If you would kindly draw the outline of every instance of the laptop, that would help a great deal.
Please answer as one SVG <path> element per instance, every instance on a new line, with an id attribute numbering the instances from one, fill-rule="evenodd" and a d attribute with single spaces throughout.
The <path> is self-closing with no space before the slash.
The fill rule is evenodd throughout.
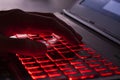
<path id="1" fill-rule="evenodd" d="M 67 10 L 63 10 L 63 12 L 67 15 L 84 24 L 88 27 L 94 30 L 108 38 L 113 41 L 117 43 L 118 44 L 120 44 L 120 26 L 119 28 L 120 24 L 120 9 L 119 11 L 120 5 L 120 0 L 78 0 L 72 7 L 71 9 Z"/>
<path id="2" fill-rule="evenodd" d="M 3 63 L 7 62 L 9 67 L 4 67 L 0 68 L 1 72 L 4 73 L 2 78 L 0 78 L 2 80 L 8 80 L 6 79 L 15 80 L 120 80 L 120 66 L 119 61 L 115 61 L 113 58 L 113 55 L 105 53 L 106 54 L 102 54 L 98 52 L 94 49 L 83 42 L 81 40 L 81 43 L 77 45 L 72 45 L 66 40 L 60 36 L 54 33 L 52 33 L 52 34 L 48 32 L 49 33 L 33 34 L 17 34 L 10 37 L 11 38 L 27 38 L 40 42 L 44 43 L 47 47 L 47 51 L 45 55 L 39 56 L 26 56 L 18 54 L 14 55 L 8 55 L 6 59 L 5 57 L 1 57 Z M 113 41 L 118 44 L 120 44 L 119 26 L 120 24 L 119 11 L 116 11 L 116 8 L 120 7 L 119 0 L 80 0 L 75 3 L 72 8 L 68 10 L 64 10 L 64 13 L 69 16 L 82 23 L 86 25 L 90 28 L 96 31 L 105 36 Z M 14 76 L 10 76 L 11 72 L 15 75 L 15 79 L 9 79 Z M 2 72 L 3 69 L 8 70 L 6 69 L 10 69 L 10 72 Z M 112 6 L 116 7 L 111 9 L 111 5 Z M 120 58 L 120 56 L 115 56 L 119 58 Z M 9 61 L 6 61 L 7 58 Z M 4 76 L 7 74 L 7 77 Z M 104 56 L 107 55 L 108 57 Z"/>

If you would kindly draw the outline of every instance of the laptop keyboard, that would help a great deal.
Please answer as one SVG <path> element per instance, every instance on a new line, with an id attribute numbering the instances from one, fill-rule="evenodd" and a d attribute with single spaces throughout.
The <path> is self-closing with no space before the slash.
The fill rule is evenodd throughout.
<path id="1" fill-rule="evenodd" d="M 92 79 L 102 77 L 108 77 L 116 75 L 120 75 L 120 67 L 114 64 L 109 60 L 96 52 L 92 49 L 88 47 L 84 44 L 82 43 L 77 45 L 73 45 L 71 44 L 61 37 L 53 33 L 53 34 L 44 33 L 42 34 L 33 35 L 31 34 L 17 34 L 13 36 L 10 37 L 13 38 L 28 38 L 39 42 L 39 41 L 44 43 L 47 47 L 48 49 L 46 54 L 41 56 L 34 57 L 30 56 L 25 56 L 17 54 L 16 55 L 26 70 L 33 80 L 79 80 Z"/>

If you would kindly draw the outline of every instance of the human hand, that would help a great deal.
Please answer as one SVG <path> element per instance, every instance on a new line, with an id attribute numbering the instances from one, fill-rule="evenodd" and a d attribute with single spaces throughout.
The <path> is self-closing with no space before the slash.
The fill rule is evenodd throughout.
<path id="1" fill-rule="evenodd" d="M 29 12 L 25 12 L 20 10 L 14 9 L 15 10 L 1 11 L 0 12 L 0 33 L 3 35 L 0 35 L 0 45 L 1 43 L 0 51 L 5 51 L 9 52 L 18 53 L 25 55 L 30 55 L 34 56 L 41 55 L 45 53 L 47 49 L 45 45 L 42 43 L 34 41 L 27 39 L 12 39 L 8 37 L 15 34 L 23 34 L 27 33 L 32 34 L 37 34 L 45 32 L 55 33 L 63 37 L 73 44 L 78 44 L 81 39 L 81 37 L 69 26 L 60 20 L 52 14 L 51 13 L 47 13 Z"/>

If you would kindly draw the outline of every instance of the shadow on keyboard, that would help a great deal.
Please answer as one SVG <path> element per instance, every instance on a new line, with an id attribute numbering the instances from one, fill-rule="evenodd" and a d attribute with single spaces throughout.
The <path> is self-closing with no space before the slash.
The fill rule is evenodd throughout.
<path id="1" fill-rule="evenodd" d="M 13 36 L 10 37 L 13 38 L 28 38 L 37 41 L 43 42 L 48 48 L 46 55 L 42 56 L 34 57 L 29 56 L 25 56 L 17 54 L 16 55 L 26 70 L 33 80 L 80 80 L 91 79 L 95 79 L 97 80 L 97 78 L 102 77 L 104 78 L 116 75 L 120 76 L 120 67 L 116 65 L 106 58 L 101 55 L 97 53 L 93 49 L 86 47 L 86 45 L 82 43 L 77 45 L 72 45 L 67 42 L 67 41 L 55 34 L 54 33 L 52 34 L 42 33 L 44 34 L 31 35 L 33 34 L 17 34 Z"/>

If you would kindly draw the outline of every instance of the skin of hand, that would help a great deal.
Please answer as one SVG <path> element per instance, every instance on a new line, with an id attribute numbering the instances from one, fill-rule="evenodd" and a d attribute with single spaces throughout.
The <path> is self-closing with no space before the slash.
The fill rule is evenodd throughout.
<path id="1" fill-rule="evenodd" d="M 17 34 L 27 34 L 25 33 L 32 34 L 37 34 L 45 32 L 55 33 L 63 37 L 69 41 L 70 43 L 75 44 L 79 44 L 82 38 L 81 37 L 81 36 L 76 33 L 72 28 L 62 21 L 55 16 L 51 13 L 47 13 L 31 12 L 27 12 L 17 9 L 11 9 L 13 10 L 1 11 L 0 12 L 0 45 L 0 52 L 9 52 L 16 53 L 24 55 L 36 56 L 43 55 L 45 54 L 47 50 L 46 46 L 42 43 L 38 42 L 28 39 L 15 39 L 9 38 L 9 36 Z"/>

